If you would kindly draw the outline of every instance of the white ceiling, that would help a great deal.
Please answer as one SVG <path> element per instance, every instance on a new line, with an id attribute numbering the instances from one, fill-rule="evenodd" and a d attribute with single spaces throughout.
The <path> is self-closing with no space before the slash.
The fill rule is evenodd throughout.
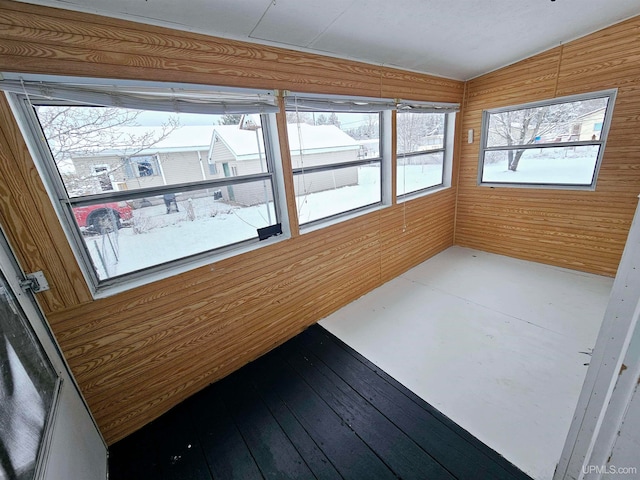
<path id="1" fill-rule="evenodd" d="M 285 47 L 464 80 L 483 74 L 628 18 L 640 14 L 640 0 L 273 0 L 27 0 L 31 3 L 87 12 L 223 37 Z"/>

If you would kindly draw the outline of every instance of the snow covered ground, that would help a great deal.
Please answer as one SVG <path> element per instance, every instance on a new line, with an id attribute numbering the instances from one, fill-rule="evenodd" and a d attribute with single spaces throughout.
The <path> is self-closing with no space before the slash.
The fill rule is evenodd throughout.
<path id="1" fill-rule="evenodd" d="M 367 166 L 358 168 L 358 184 L 304 195 L 296 196 L 297 210 L 300 224 L 306 223 L 379 202 L 381 198 L 380 173 L 380 168 L 376 166 Z"/>
<path id="2" fill-rule="evenodd" d="M 443 172 L 443 165 L 431 164 L 424 165 L 414 165 L 400 166 L 398 170 L 397 181 L 397 195 L 401 195 L 419 190 L 440 184 L 443 180 L 442 176 Z"/>
<path id="3" fill-rule="evenodd" d="M 262 205 L 244 208 L 230 205 L 212 197 L 192 199 L 195 220 L 188 219 L 187 202 L 179 202 L 180 211 L 167 214 L 164 204 L 134 210 L 134 216 L 131 228 L 123 228 L 108 235 L 85 237 L 85 242 L 92 258 L 99 277 L 103 279 L 128 273 L 252 238 L 257 236 L 256 229 L 268 226 L 266 205 Z M 273 204 L 269 204 L 274 219 Z"/>
<path id="4" fill-rule="evenodd" d="M 588 147 L 576 147 L 575 154 L 565 156 L 563 151 L 550 154 L 549 150 L 563 150 L 565 149 L 528 150 L 524 153 L 515 172 L 508 170 L 507 165 L 506 152 L 494 152 L 503 154 L 504 158 L 495 163 L 485 162 L 482 179 L 484 182 L 546 184 L 587 185 L 592 184 L 592 178 L 597 158 L 597 147 Z"/>
<path id="5" fill-rule="evenodd" d="M 187 201 L 179 201 L 180 211 L 167 214 L 164 204 L 135 209 L 131 228 L 121 229 L 108 235 L 85 236 L 84 240 L 100 279 L 110 278 L 243 241 L 257 236 L 256 230 L 269 225 L 268 207 L 271 213 L 272 224 L 276 222 L 273 203 L 247 207 L 232 205 L 208 196 L 192 199 L 193 214 L 189 220 Z M 297 197 L 298 216 L 301 224 L 379 202 L 381 197 L 380 168 L 367 166 L 359 169 L 358 184 Z M 399 194 L 441 183 L 441 165 L 412 165 L 400 168 L 398 174 Z"/>

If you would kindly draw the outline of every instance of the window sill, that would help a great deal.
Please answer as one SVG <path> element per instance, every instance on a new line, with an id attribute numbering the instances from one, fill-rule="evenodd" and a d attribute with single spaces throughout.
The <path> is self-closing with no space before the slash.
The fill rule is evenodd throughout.
<path id="1" fill-rule="evenodd" d="M 146 272 L 132 273 L 130 278 L 114 279 L 114 283 L 108 284 L 100 285 L 92 291 L 93 298 L 96 299 L 106 298 L 139 287 L 166 279 L 201 267 L 210 266 L 210 271 L 215 271 L 215 263 L 223 260 L 269 246 L 291 238 L 290 235 L 284 233 L 261 241 L 257 239 L 249 241 L 235 247 L 231 247 L 217 252 L 212 252 L 208 254 L 204 253 L 192 259 L 177 260 L 172 264 L 154 271 Z"/>
<path id="2" fill-rule="evenodd" d="M 419 198 L 431 195 L 451 188 L 450 186 L 444 185 L 437 185 L 424 190 L 413 192 L 397 197 L 397 203 L 399 204 Z"/>
<path id="3" fill-rule="evenodd" d="M 319 220 L 318 222 L 308 226 L 300 226 L 300 234 L 302 235 L 313 232 L 347 221 L 360 217 L 364 215 L 388 208 L 391 205 L 382 204 L 378 204 L 371 207 L 366 207 L 361 210 L 328 218 L 325 220 Z"/>
<path id="4" fill-rule="evenodd" d="M 596 187 L 595 182 L 591 185 L 545 184 L 533 184 L 505 183 L 479 182 L 476 184 L 480 187 L 491 188 L 512 188 L 552 190 L 588 191 L 595 191 Z"/>

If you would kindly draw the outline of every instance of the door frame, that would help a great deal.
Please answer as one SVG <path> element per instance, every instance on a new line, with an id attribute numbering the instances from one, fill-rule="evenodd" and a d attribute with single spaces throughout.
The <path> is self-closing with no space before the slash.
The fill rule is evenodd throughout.
<path id="1" fill-rule="evenodd" d="M 65 390 L 64 397 L 77 396 L 80 404 L 86 413 L 104 449 L 105 457 L 105 474 L 108 447 L 81 391 L 63 355 L 60 347 L 34 295 L 29 289 L 23 290 L 20 283 L 26 277 L 13 250 L 8 242 L 4 230 L 0 225 L 0 267 L 8 285 L 41 347 L 48 360 L 57 374 L 58 378 L 51 411 L 48 412 L 42 439 L 42 444 L 36 460 L 36 479 L 47 478 L 46 473 L 51 453 L 51 448 L 57 424 L 61 423 L 60 413 L 63 394 L 62 389 L 70 389 L 69 393 Z"/>
<path id="2" fill-rule="evenodd" d="M 614 282 L 608 304 L 562 453 L 553 480 L 576 480 L 601 478 L 601 473 L 591 471 L 605 467 L 611 454 L 626 412 L 631 401 L 640 370 L 640 267 L 640 207 L 634 217 Z"/>

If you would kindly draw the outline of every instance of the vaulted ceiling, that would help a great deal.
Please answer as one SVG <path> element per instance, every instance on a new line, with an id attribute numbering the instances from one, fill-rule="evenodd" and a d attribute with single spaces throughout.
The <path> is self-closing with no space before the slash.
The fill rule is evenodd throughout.
<path id="1" fill-rule="evenodd" d="M 640 0 L 315 0 L 28 0 L 31 3 L 87 12 L 228 38 L 284 47 L 400 68 L 462 80 L 470 79 L 628 18 L 640 14 Z"/>

